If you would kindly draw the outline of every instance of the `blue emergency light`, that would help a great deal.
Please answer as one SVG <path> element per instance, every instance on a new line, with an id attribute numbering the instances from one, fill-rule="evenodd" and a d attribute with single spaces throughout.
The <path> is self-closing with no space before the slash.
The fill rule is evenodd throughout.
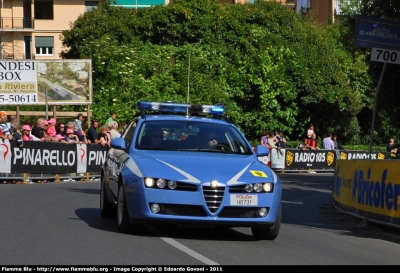
<path id="1" fill-rule="evenodd" d="M 185 104 L 169 102 L 154 102 L 138 101 L 137 105 L 139 110 L 150 111 L 167 112 L 182 113 L 199 114 L 203 114 L 222 115 L 225 110 L 223 106 L 219 105 L 209 105 L 189 104 Z"/>

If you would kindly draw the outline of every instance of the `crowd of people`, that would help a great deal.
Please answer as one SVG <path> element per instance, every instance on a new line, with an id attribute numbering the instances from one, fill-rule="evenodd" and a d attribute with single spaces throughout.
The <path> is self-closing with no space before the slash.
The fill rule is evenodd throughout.
<path id="1" fill-rule="evenodd" d="M 18 146 L 22 148 L 24 144 L 29 141 L 56 142 L 67 144 L 97 144 L 109 147 L 112 139 L 121 136 L 115 112 L 111 112 L 110 116 L 101 127 L 98 119 L 93 119 L 91 126 L 86 130 L 83 113 L 79 113 L 74 121 L 66 122 L 53 118 L 47 119 L 43 117 L 39 117 L 36 121 L 36 123 L 31 119 L 27 119 L 21 124 L 18 122 L 17 117 L 13 115 L 9 117 L 6 112 L 0 110 L 0 137 L 3 142 L 7 139 L 10 141 L 14 141 Z M 11 183 L 13 184 L 22 183 L 22 181 L 11 181 L 3 180 L 2 183 L 6 184 Z"/>
<path id="2" fill-rule="evenodd" d="M 83 121 L 84 117 L 82 113 L 78 114 L 75 120 L 65 123 L 64 121 L 53 118 L 47 119 L 40 117 L 36 120 L 36 123 L 30 119 L 25 120 L 21 125 L 17 120 L 16 116 L 10 116 L 10 120 L 8 120 L 8 116 L 6 112 L 0 110 L 0 136 L 3 140 L 8 139 L 11 141 L 16 141 L 19 147 L 23 147 L 24 142 L 29 141 L 54 142 L 59 142 L 67 144 L 100 144 L 104 146 L 110 146 L 110 141 L 114 138 L 120 137 L 121 133 L 119 130 L 118 122 L 115 120 L 116 116 L 115 112 L 112 112 L 109 119 L 99 128 L 99 120 L 94 119 L 91 126 L 85 131 L 86 125 Z"/>
<path id="3" fill-rule="evenodd" d="M 275 148 L 279 150 L 286 147 L 286 140 L 284 136 L 282 131 L 276 134 L 271 131 L 265 131 L 261 137 L 261 145 L 265 146 L 271 149 Z M 318 145 L 317 135 L 314 129 L 314 125 L 310 124 L 306 131 L 306 135 L 302 140 L 296 147 L 296 149 L 305 150 L 316 150 L 321 149 Z M 337 138 L 337 134 L 327 133 L 322 141 L 322 149 L 329 150 L 340 149 L 345 150 Z"/>

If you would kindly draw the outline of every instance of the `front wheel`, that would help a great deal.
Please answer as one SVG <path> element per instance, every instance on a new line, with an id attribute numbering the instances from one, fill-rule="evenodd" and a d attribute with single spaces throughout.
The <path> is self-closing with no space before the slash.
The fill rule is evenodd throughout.
<path id="1" fill-rule="evenodd" d="M 101 216 L 105 218 L 109 218 L 115 216 L 115 209 L 112 205 L 108 200 L 105 187 L 105 182 L 103 176 L 101 179 L 101 183 L 100 202 L 100 212 Z"/>
<path id="2" fill-rule="evenodd" d="M 253 236 L 256 240 L 275 240 L 279 233 L 282 217 L 282 206 L 281 204 L 275 223 L 272 228 L 258 227 L 251 227 L 251 229 Z"/>
<path id="3" fill-rule="evenodd" d="M 122 183 L 119 186 L 117 202 L 117 221 L 118 229 L 120 232 L 127 233 L 131 231 L 132 231 L 132 226 L 129 221 L 129 217 L 127 209 L 125 194 L 124 187 Z"/>

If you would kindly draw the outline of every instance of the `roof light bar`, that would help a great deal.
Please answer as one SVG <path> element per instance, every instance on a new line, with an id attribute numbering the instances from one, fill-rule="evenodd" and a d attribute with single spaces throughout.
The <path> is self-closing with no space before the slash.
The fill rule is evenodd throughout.
<path id="1" fill-rule="evenodd" d="M 137 105 L 139 110 L 166 112 L 185 113 L 190 112 L 191 114 L 198 113 L 208 114 L 221 115 L 224 113 L 225 109 L 222 105 L 211 105 L 185 104 L 169 102 L 162 102 L 164 103 L 156 102 L 152 102 L 138 101 Z"/>

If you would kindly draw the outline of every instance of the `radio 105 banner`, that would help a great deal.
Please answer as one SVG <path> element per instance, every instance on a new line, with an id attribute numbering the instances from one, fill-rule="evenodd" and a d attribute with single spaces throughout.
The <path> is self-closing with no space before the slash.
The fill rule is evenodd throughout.
<path id="1" fill-rule="evenodd" d="M 87 105 L 92 103 L 92 69 L 91 60 L 81 59 L 83 60 L 0 60 L 0 104 L 7 105 L 46 105 L 60 105 L 64 104 L 77 105 Z"/>

